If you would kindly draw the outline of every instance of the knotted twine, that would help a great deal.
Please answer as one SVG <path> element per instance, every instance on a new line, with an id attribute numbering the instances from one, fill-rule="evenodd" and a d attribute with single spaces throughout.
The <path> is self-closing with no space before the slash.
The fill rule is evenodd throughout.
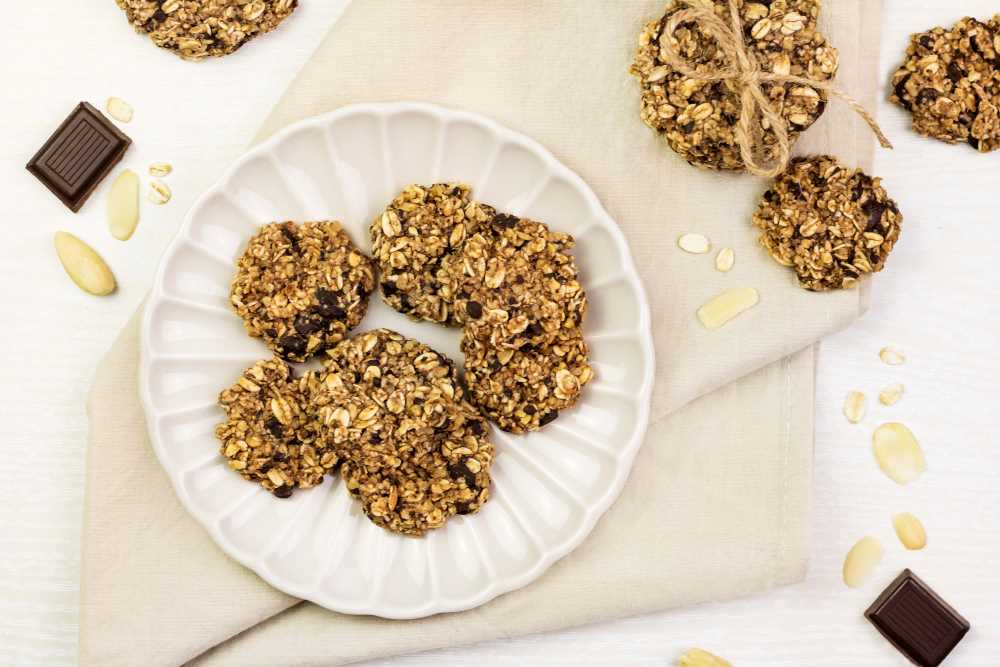
<path id="1" fill-rule="evenodd" d="M 795 83 L 824 91 L 842 100 L 864 119 L 883 147 L 891 149 L 892 145 L 870 113 L 857 101 L 834 84 L 794 75 L 762 71 L 756 57 L 749 50 L 744 37 L 737 0 L 729 0 L 730 25 L 717 15 L 711 5 L 703 0 L 680 0 L 689 7 L 673 14 L 662 32 L 660 43 L 661 56 L 670 67 L 691 79 L 703 81 L 729 81 L 734 83 L 740 91 L 741 111 L 736 128 L 736 140 L 747 171 L 756 175 L 772 178 L 785 171 L 790 158 L 791 146 L 785 121 L 774 108 L 762 89 L 763 82 Z M 679 54 L 673 43 L 675 33 L 680 24 L 693 23 L 716 41 L 724 56 L 726 66 L 699 72 L 694 65 Z M 777 154 L 770 163 L 766 162 L 766 147 L 763 133 L 757 130 L 762 124 L 756 121 L 759 115 L 768 124 L 776 139 Z"/>

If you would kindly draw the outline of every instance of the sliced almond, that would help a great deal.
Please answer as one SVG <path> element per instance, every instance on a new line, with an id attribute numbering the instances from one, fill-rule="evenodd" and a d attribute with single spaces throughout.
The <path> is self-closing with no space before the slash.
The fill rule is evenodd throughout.
<path id="1" fill-rule="evenodd" d="M 924 455 L 920 446 L 913 434 L 905 425 L 898 423 L 887 423 L 880 426 L 875 432 L 873 438 L 873 447 L 878 464 L 884 473 L 899 484 L 906 484 L 918 478 L 926 469 L 926 465 Z"/>
<path id="2" fill-rule="evenodd" d="M 759 294 L 755 288 L 734 288 L 725 291 L 715 297 L 701 307 L 697 312 L 698 320 L 707 328 L 713 330 L 721 327 L 731 320 L 759 303 Z"/>
<path id="3" fill-rule="evenodd" d="M 870 536 L 866 536 L 856 543 L 847 554 L 843 567 L 843 579 L 845 584 L 852 588 L 859 588 L 871 576 L 882 559 L 885 552 L 879 540 Z"/>
<path id="4" fill-rule="evenodd" d="M 679 237 L 677 242 L 679 247 L 686 252 L 694 254 L 703 254 L 708 253 L 711 249 L 711 244 L 708 238 L 703 235 L 694 233 L 688 233 Z"/>
<path id="5" fill-rule="evenodd" d="M 862 420 L 866 413 L 866 397 L 862 392 L 856 391 L 850 391 L 845 400 L 843 411 L 846 418 L 852 423 L 858 423 Z"/>
<path id="6" fill-rule="evenodd" d="M 107 100 L 106 109 L 109 115 L 120 122 L 127 123 L 132 120 L 134 111 L 130 105 L 120 98 L 116 97 L 111 97 Z"/>
<path id="7" fill-rule="evenodd" d="M 922 523 L 917 517 L 910 513 L 901 513 L 893 516 L 893 527 L 900 541 L 907 550 L 921 550 L 926 546 L 927 540 L 926 532 Z"/>
<path id="8" fill-rule="evenodd" d="M 735 254 L 732 248 L 727 247 L 720 250 L 716 257 L 715 264 L 717 270 L 724 273 L 728 272 L 733 268 L 735 261 Z"/>
<path id="9" fill-rule="evenodd" d="M 732 667 L 731 663 L 720 657 L 698 648 L 693 648 L 684 653 L 680 658 L 679 663 L 679 667 Z"/>
<path id="10" fill-rule="evenodd" d="M 897 349 L 890 347 L 885 347 L 879 352 L 880 359 L 885 363 L 889 365 L 902 365 L 906 360 L 905 355 Z"/>
<path id="11" fill-rule="evenodd" d="M 900 401 L 905 391 L 904 384 L 897 383 L 885 387 L 879 394 L 879 401 L 886 406 L 892 406 Z"/>
<path id="12" fill-rule="evenodd" d="M 156 162 L 151 164 L 150 165 L 148 171 L 151 176 L 160 178 L 167 176 L 172 173 L 172 164 L 165 162 Z"/>
<path id="13" fill-rule="evenodd" d="M 170 201 L 172 194 L 170 189 L 166 184 L 161 181 L 155 179 L 150 182 L 150 188 L 147 197 L 149 201 L 155 204 L 160 205 L 164 204 Z"/>
<path id="14" fill-rule="evenodd" d="M 126 169 L 114 181 L 110 189 L 108 213 L 109 227 L 113 236 L 120 240 L 128 240 L 134 232 L 139 220 L 139 179 L 136 173 Z"/>
<path id="15" fill-rule="evenodd" d="M 113 274 L 108 266 L 100 256 L 89 246 L 74 235 L 61 231 L 56 233 L 54 243 L 57 254 L 66 272 L 78 287 L 92 295 L 103 296 L 112 293 L 116 287 L 116 282 Z"/>

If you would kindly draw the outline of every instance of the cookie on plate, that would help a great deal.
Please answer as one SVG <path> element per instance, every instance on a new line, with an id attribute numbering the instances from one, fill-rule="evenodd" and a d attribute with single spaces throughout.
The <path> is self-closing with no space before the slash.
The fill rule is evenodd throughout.
<path id="1" fill-rule="evenodd" d="M 324 475 L 336 467 L 339 460 L 334 452 L 317 444 L 309 416 L 303 409 L 304 397 L 302 379 L 296 378 L 292 369 L 282 359 L 274 358 L 258 362 L 244 371 L 233 386 L 221 392 L 218 402 L 226 414 L 226 420 L 216 427 L 215 434 L 221 443 L 220 450 L 230 467 L 246 479 L 260 484 L 279 498 L 288 498 L 296 488 L 309 488 L 321 482 Z"/>
<path id="2" fill-rule="evenodd" d="M 491 222 L 467 240 L 461 250 L 446 257 L 442 264 L 454 296 L 453 317 L 476 338 L 499 348 L 516 349 L 527 344 L 543 346 L 557 340 L 565 330 L 578 329 L 582 324 L 587 308 L 587 301 L 571 251 L 575 242 L 570 235 L 552 231 L 542 223 L 505 214 L 496 214 Z"/>
<path id="3" fill-rule="evenodd" d="M 860 170 L 846 168 L 830 155 L 794 159 L 786 172 L 778 176 L 765 194 L 752 221 L 761 231 L 759 242 L 777 262 L 794 269 L 801 286 L 813 292 L 855 287 L 863 275 L 881 271 L 899 236 L 903 218 L 896 204 L 881 185 L 881 179 L 870 177 Z"/>
<path id="4" fill-rule="evenodd" d="M 392 308 L 413 318 L 452 325 L 456 324 L 451 307 L 452 296 L 446 283 L 439 278 L 442 259 L 462 246 L 467 237 L 492 218 L 493 209 L 472 200 L 468 185 L 442 183 L 429 186 L 409 185 L 373 221 L 370 228 L 374 257 L 380 268 L 383 299 Z"/>
<path id="5" fill-rule="evenodd" d="M 574 406 L 579 400 L 583 387 L 594 378 L 594 373 L 589 363 L 587 347 L 580 328 L 561 330 L 558 340 L 541 347 L 528 344 L 517 349 L 499 348 L 477 337 L 467 328 L 463 334 L 462 349 L 465 356 L 465 379 L 471 401 L 481 409 L 487 417 L 505 431 L 516 433 L 538 430 L 555 420 L 561 411 Z"/>
<path id="6" fill-rule="evenodd" d="M 207 56 L 224 56 L 234 52 L 255 37 L 272 31 L 298 7 L 298 0 L 115 0 L 137 32 L 148 34 L 156 45 L 174 52 L 184 59 L 199 60 Z"/>
<path id="7" fill-rule="evenodd" d="M 275 353 L 288 360 L 301 362 L 341 341 L 365 316 L 369 296 L 375 286 L 373 262 L 355 247 L 337 221 L 298 223 L 287 222 L 265 225 L 250 240 L 246 250 L 238 261 L 236 275 L 231 286 L 230 300 L 233 308 L 243 320 L 249 335 L 262 338 Z"/>
<path id="8" fill-rule="evenodd" d="M 985 23 L 967 16 L 949 28 L 937 27 L 911 37 L 905 60 L 892 76 L 891 83 L 893 90 L 890 100 L 913 114 L 913 129 L 922 135 L 951 143 L 965 142 L 983 154 L 1000 148 L 1000 13 Z"/>
<path id="9" fill-rule="evenodd" d="M 688 6 L 684 3 L 671 0 L 663 17 L 646 25 L 639 38 L 639 47 L 630 71 L 639 79 L 642 100 L 641 115 L 643 122 L 662 136 L 669 146 L 690 164 L 711 169 L 745 170 L 736 136 L 737 125 L 741 114 L 741 90 L 735 82 L 694 80 L 671 67 L 661 55 L 661 40 L 665 39 L 664 30 L 672 15 Z M 820 0 L 774 0 L 770 2 L 740 2 L 740 19 L 748 51 L 764 72 L 794 75 L 824 82 L 833 78 L 838 68 L 839 54 L 817 29 Z M 777 112 L 786 121 L 789 139 L 793 142 L 819 118 L 825 110 L 827 97 L 823 91 L 799 83 L 763 83 L 763 92 Z M 714 40 L 695 24 L 683 24 L 674 32 L 674 49 L 692 64 L 721 70 L 733 67 Z M 777 139 L 773 131 L 762 127 L 766 160 L 773 159 Z M 730 24 L 730 0 L 708 0 L 726 24 Z"/>

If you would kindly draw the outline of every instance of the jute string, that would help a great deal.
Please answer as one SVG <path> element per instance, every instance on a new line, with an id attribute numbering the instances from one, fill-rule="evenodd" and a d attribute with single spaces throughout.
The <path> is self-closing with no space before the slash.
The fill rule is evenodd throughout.
<path id="1" fill-rule="evenodd" d="M 689 78 L 704 81 L 733 81 L 740 91 L 741 111 L 736 128 L 736 139 L 747 171 L 756 175 L 772 178 L 785 171 L 790 158 L 791 146 L 785 121 L 774 108 L 762 89 L 762 83 L 795 83 L 824 91 L 848 104 L 867 124 L 884 148 L 892 149 L 892 145 L 870 113 L 852 97 L 832 83 L 794 75 L 762 71 L 756 57 L 749 50 L 744 38 L 737 0 L 729 0 L 730 20 L 729 24 L 716 14 L 709 3 L 697 0 L 680 0 L 689 7 L 673 14 L 664 29 L 660 44 L 661 54 L 666 64 Z M 673 37 L 679 25 L 693 22 L 705 33 L 717 42 L 727 65 L 716 69 L 697 70 L 695 65 L 684 59 L 675 49 Z M 776 137 L 776 154 L 770 162 L 765 158 L 767 149 L 761 130 L 763 120 Z"/>

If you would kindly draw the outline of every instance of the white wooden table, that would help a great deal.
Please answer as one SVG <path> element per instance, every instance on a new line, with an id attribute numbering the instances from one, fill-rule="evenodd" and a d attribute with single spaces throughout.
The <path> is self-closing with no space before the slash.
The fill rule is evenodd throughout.
<path id="1" fill-rule="evenodd" d="M 0 441 L 6 465 L 0 481 L 0 665 L 69 665 L 76 661 L 79 547 L 86 420 L 83 402 L 97 361 L 146 293 L 158 258 L 190 203 L 241 151 L 267 112 L 339 13 L 346 0 L 307 1 L 272 45 L 251 45 L 235 60 L 190 66 L 131 36 L 112 0 L 7 1 L 0 34 L 4 95 L 0 132 L 2 311 L 0 318 Z M 567 631 L 383 661 L 383 665 L 669 665 L 690 644 L 715 650 L 740 667 L 852 667 L 908 664 L 862 620 L 861 611 L 902 567 L 911 566 L 972 621 L 973 631 L 947 664 L 965 667 L 994 667 L 1000 663 L 1000 389 L 1000 261 L 1000 152 L 986 156 L 915 137 L 901 111 L 883 102 L 877 114 L 898 148 L 878 155 L 877 168 L 906 215 L 903 240 L 876 283 L 873 311 L 850 329 L 824 342 L 819 363 L 815 477 L 814 558 L 808 579 L 800 585 L 738 601 L 703 606 Z M 141 168 L 153 160 L 168 160 L 177 168 L 169 178 L 175 199 L 163 209 L 145 205 L 139 231 L 126 245 L 106 234 L 103 205 L 91 204 L 73 217 L 22 168 L 42 141 L 79 99 L 102 105 L 107 95 L 119 95 L 136 107 L 128 165 Z M 985 18 L 1000 8 L 991 0 L 887 0 L 882 67 L 883 82 L 903 52 L 908 34 L 970 14 Z M 77 291 L 61 271 L 50 244 L 57 229 L 72 231 L 94 245 L 114 267 L 122 289 L 112 298 L 97 300 Z M 885 419 L 909 424 L 925 446 L 930 470 L 921 480 L 903 489 L 880 474 L 870 452 L 870 432 Z M 839 581 L 842 558 L 852 543 L 866 533 L 881 537 L 887 558 L 869 586 L 852 592 Z M 873 397 L 883 385 L 903 381 L 908 393 L 896 408 L 872 407 L 862 425 L 849 425 L 839 413 L 845 392 L 857 387 Z M 908 509 L 924 519 L 931 542 L 924 552 L 906 553 L 892 535 L 890 515 Z M 896 369 L 880 364 L 876 352 L 890 342 L 905 350 L 910 362 Z"/>

